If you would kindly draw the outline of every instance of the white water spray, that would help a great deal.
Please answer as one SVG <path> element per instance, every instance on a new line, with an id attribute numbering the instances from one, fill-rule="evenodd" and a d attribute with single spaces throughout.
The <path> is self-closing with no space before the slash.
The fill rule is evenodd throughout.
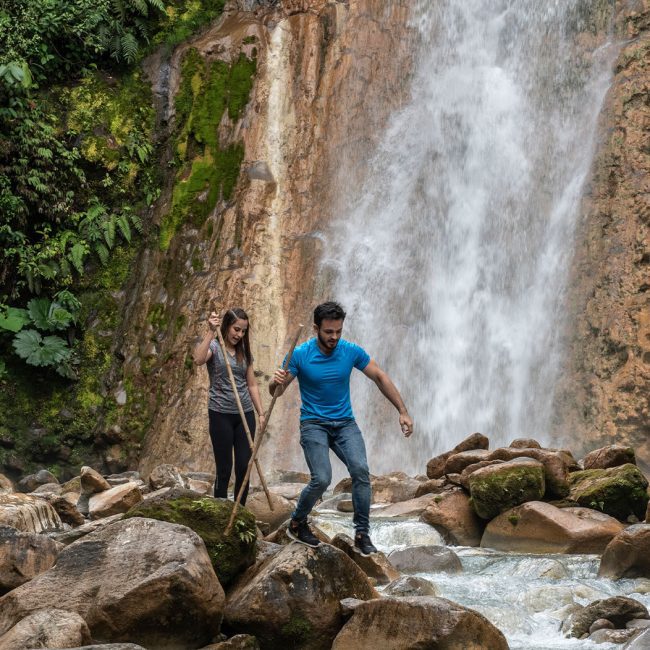
<path id="1" fill-rule="evenodd" d="M 329 236 L 324 263 L 336 276 L 336 296 L 348 310 L 345 337 L 358 342 L 387 370 L 403 393 L 417 426 L 412 441 L 401 440 L 395 413 L 384 406 L 376 388 L 364 378 L 353 380 L 355 413 L 366 435 L 372 472 L 402 469 L 421 473 L 428 457 L 448 449 L 475 430 L 488 434 L 493 444 L 506 444 L 514 437 L 534 437 L 547 442 L 554 390 L 563 353 L 560 344 L 564 294 L 582 188 L 592 159 L 597 118 L 610 78 L 615 47 L 603 46 L 593 52 L 577 43 L 577 33 L 587 31 L 594 2 L 583 0 L 548 1 L 528 0 L 425 0 L 413 12 L 422 39 L 409 104 L 394 115 L 369 166 L 364 187 L 347 189 L 341 181 L 340 217 Z"/>

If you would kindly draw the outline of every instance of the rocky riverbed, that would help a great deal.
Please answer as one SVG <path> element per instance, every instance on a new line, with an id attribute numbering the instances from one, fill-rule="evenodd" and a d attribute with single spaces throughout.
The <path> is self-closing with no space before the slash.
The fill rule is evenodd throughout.
<path id="1" fill-rule="evenodd" d="M 296 471 L 274 471 L 271 483 L 272 512 L 263 491 L 253 492 L 245 509 L 240 510 L 230 535 L 224 535 L 233 502 L 210 497 L 213 477 L 163 465 L 155 468 L 145 481 L 137 472 L 103 476 L 88 466 L 64 485 L 44 469 L 15 483 L 0 476 L 0 595 L 0 650 L 35 648 L 175 649 L 276 648 L 316 649 L 501 648 L 650 648 L 650 525 L 647 512 L 648 482 L 635 463 L 634 450 L 614 444 L 576 460 L 569 450 L 545 449 L 533 440 L 516 440 L 508 447 L 490 449 L 487 437 L 474 433 L 452 450 L 428 461 L 425 474 L 413 477 L 400 473 L 373 477 L 372 537 L 381 553 L 365 559 L 352 547 L 350 480 L 342 480 L 314 512 L 313 527 L 324 542 L 317 550 L 293 543 L 285 536 L 286 521 L 308 476 Z"/>

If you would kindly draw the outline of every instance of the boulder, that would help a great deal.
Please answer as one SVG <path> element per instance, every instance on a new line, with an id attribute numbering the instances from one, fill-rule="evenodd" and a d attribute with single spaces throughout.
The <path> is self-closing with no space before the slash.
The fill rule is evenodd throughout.
<path id="1" fill-rule="evenodd" d="M 47 570 L 53 566 L 63 545 L 43 535 L 32 533 L 21 532 L 9 526 L 0 525 L 0 594 L 3 594 L 27 582 L 37 575 Z"/>
<path id="2" fill-rule="evenodd" d="M 149 483 L 153 491 L 166 487 L 176 487 L 185 489 L 189 488 L 189 482 L 181 473 L 180 469 L 170 464 L 162 464 L 155 467 L 151 472 L 149 479 Z"/>
<path id="3" fill-rule="evenodd" d="M 98 472 L 92 468 L 87 466 L 81 467 L 80 480 L 81 495 L 89 495 L 98 493 L 103 491 L 108 490 L 113 486 Z"/>
<path id="4" fill-rule="evenodd" d="M 528 448 L 535 448 L 540 449 L 541 447 L 540 443 L 534 439 L 528 438 L 519 438 L 514 440 L 510 443 L 509 447 L 517 449 Z"/>
<path id="5" fill-rule="evenodd" d="M 78 613 L 51 607 L 36 610 L 30 613 L 0 637 L 0 649 L 5 650 L 25 650 L 29 648 L 67 648 L 84 644 L 90 642 L 91 638 L 87 624 Z"/>
<path id="6" fill-rule="evenodd" d="M 452 455 L 446 460 L 444 473 L 447 475 L 452 474 L 459 474 L 468 466 L 482 461 L 489 460 L 492 452 L 485 449 L 479 449 L 475 450 L 472 450 L 460 452 Z"/>
<path id="7" fill-rule="evenodd" d="M 277 469 L 272 469 L 269 475 L 269 481 L 276 483 L 299 483 L 306 484 L 310 482 L 310 473 L 295 470 Z"/>
<path id="8" fill-rule="evenodd" d="M 24 477 L 19 481 L 17 486 L 19 491 L 24 493 L 28 493 L 32 492 L 42 485 L 51 483 L 58 484 L 58 480 L 52 473 L 45 469 L 41 469 L 34 474 L 28 475 Z"/>
<path id="9" fill-rule="evenodd" d="M 111 524 L 122 519 L 125 514 L 118 514 L 106 518 L 88 522 L 71 530 L 57 531 L 53 533 L 49 533 L 50 537 L 66 546 L 90 533 L 94 532 Z"/>
<path id="10" fill-rule="evenodd" d="M 394 503 L 403 501 L 414 498 L 417 490 L 421 482 L 418 480 L 409 476 L 402 472 L 395 472 L 385 475 L 377 476 L 371 475 L 371 479 L 372 497 L 373 503 Z M 334 495 L 344 492 L 351 493 L 352 481 L 350 477 L 343 479 L 334 487 Z"/>
<path id="11" fill-rule="evenodd" d="M 470 486 L 469 479 L 472 474 L 479 469 L 503 463 L 507 461 L 499 460 L 485 460 L 468 466 L 464 468 L 460 475 L 459 483 L 469 494 L 470 490 Z"/>
<path id="12" fill-rule="evenodd" d="M 482 519 L 492 519 L 505 510 L 529 501 L 536 501 L 542 498 L 545 492 L 545 482 L 543 464 L 533 459 L 517 459 L 510 461 L 484 467 L 473 472 L 469 477 L 470 493 L 474 510 Z"/>
<path id="13" fill-rule="evenodd" d="M 405 597 L 418 596 L 437 596 L 435 587 L 431 582 L 423 578 L 416 576 L 402 576 L 387 585 L 383 592 L 385 596 Z"/>
<path id="14" fill-rule="evenodd" d="M 445 465 L 448 458 L 453 455 L 461 452 L 478 449 L 483 449 L 487 450 L 489 446 L 489 441 L 487 437 L 479 433 L 474 433 L 462 441 L 451 450 L 428 461 L 427 466 L 427 477 L 430 479 L 438 479 L 443 477 L 445 473 Z"/>
<path id="15" fill-rule="evenodd" d="M 271 493 L 271 499 L 274 509 L 270 510 L 266 495 L 263 490 L 249 495 L 246 505 L 246 508 L 255 515 L 256 519 L 269 524 L 271 532 L 277 529 L 281 524 L 289 519 L 291 514 L 295 508 L 295 504 L 284 497 Z"/>
<path id="16" fill-rule="evenodd" d="M 588 638 L 592 643 L 601 644 L 605 643 L 616 644 L 620 644 L 624 643 L 638 634 L 635 630 L 627 629 L 599 629 L 589 634 Z"/>
<path id="17" fill-rule="evenodd" d="M 471 650 L 507 650 L 508 645 L 502 633 L 479 613 L 445 599 L 427 596 L 401 598 L 389 597 L 361 603 L 354 610 L 352 616 L 336 637 L 331 650 L 418 650 L 426 648 L 441 648 Z"/>
<path id="18" fill-rule="evenodd" d="M 627 622 L 636 619 L 650 619 L 647 608 L 638 601 L 627 597 L 617 596 L 610 598 L 594 601 L 573 615 L 571 619 L 570 636 L 580 638 L 587 633 L 594 622 L 599 619 L 607 619 L 618 629 L 624 629 Z"/>
<path id="19" fill-rule="evenodd" d="M 306 487 L 304 483 L 282 483 L 278 485 L 268 487 L 270 493 L 281 496 L 288 500 L 296 501 L 299 497 L 301 493 Z"/>
<path id="20" fill-rule="evenodd" d="M 442 478 L 440 479 L 431 479 L 421 482 L 418 487 L 415 494 L 415 499 L 426 494 L 437 494 L 443 491 L 446 484 L 446 480 Z"/>
<path id="21" fill-rule="evenodd" d="M 381 552 L 367 556 L 363 556 L 359 550 L 354 546 L 354 540 L 347 535 L 343 534 L 337 534 L 332 540 L 331 544 L 335 547 L 341 550 L 356 563 L 367 576 L 373 579 L 380 585 L 387 584 L 401 576 L 399 572 Z"/>
<path id="22" fill-rule="evenodd" d="M 247 508 L 239 508 L 233 527 L 229 535 L 224 534 L 231 515 L 234 504 L 229 500 L 197 495 L 185 490 L 173 489 L 157 498 L 153 498 L 135 506 L 127 513 L 127 517 L 144 517 L 183 525 L 195 531 L 204 542 L 216 573 L 223 587 L 229 585 L 235 577 L 255 562 L 257 534 L 254 515 Z"/>
<path id="23" fill-rule="evenodd" d="M 598 572 L 598 576 L 614 579 L 625 577 L 650 577 L 650 524 L 643 524 L 633 525 L 621 531 L 609 542 L 602 556 Z"/>
<path id="24" fill-rule="evenodd" d="M 529 502 L 503 513 L 488 523 L 481 541 L 481 547 L 499 550 L 526 553 L 601 553 L 606 546 L 623 528 L 622 524 L 613 518 L 593 510 L 582 508 L 558 508 L 545 502 Z"/>
<path id="25" fill-rule="evenodd" d="M 595 450 L 586 455 L 581 464 L 585 470 L 594 469 L 605 469 L 627 464 L 636 464 L 635 453 L 633 449 L 625 445 L 617 444 L 613 444 Z"/>
<path id="26" fill-rule="evenodd" d="M 650 647 L 650 628 L 642 632 L 637 636 L 629 641 L 623 646 L 623 650 L 648 650 Z"/>
<path id="27" fill-rule="evenodd" d="M 647 492 L 648 482 L 636 465 L 627 464 L 606 469 L 593 469 L 574 472 L 569 477 L 571 488 L 570 496 L 582 506 L 597 509 L 622 521 L 626 521 L 628 517 L 633 516 L 640 520 L 644 519 L 648 502 L 648 496 Z"/>
<path id="28" fill-rule="evenodd" d="M 73 502 L 65 497 L 53 494 L 48 495 L 44 495 L 44 497 L 48 503 L 52 506 L 59 516 L 62 522 L 71 526 L 76 527 L 84 524 L 86 520 L 76 507 L 77 499 L 74 499 Z"/>
<path id="29" fill-rule="evenodd" d="M 10 494 L 14 492 L 14 487 L 12 481 L 7 477 L 3 474 L 0 473 L 0 494 Z"/>
<path id="30" fill-rule="evenodd" d="M 469 498 L 461 489 L 456 488 L 434 496 L 433 500 L 421 514 L 420 520 L 434 527 L 448 543 L 464 546 L 479 546 L 485 523 L 477 515 L 470 503 Z"/>
<path id="31" fill-rule="evenodd" d="M 566 452 L 546 449 L 530 448 L 514 448 L 507 447 L 495 449 L 490 455 L 489 460 L 500 460 L 509 461 L 516 458 L 527 457 L 539 461 L 544 467 L 544 473 L 546 492 L 544 497 L 548 499 L 557 498 L 561 499 L 569 495 L 569 467 L 574 461 Z"/>
<path id="32" fill-rule="evenodd" d="M 333 640 L 343 624 L 341 600 L 347 598 L 367 600 L 378 596 L 363 572 L 346 554 L 330 545 L 322 544 L 315 549 L 299 544 L 291 544 L 263 563 L 254 576 L 245 575 L 235 585 L 228 595 L 224 619 L 232 631 L 253 634 L 264 648 L 300 648 L 304 650 L 330 650 Z"/>
<path id="33" fill-rule="evenodd" d="M 462 565 L 457 555 L 450 549 L 444 546 L 422 545 L 417 545 L 393 551 L 389 554 L 388 558 L 392 565 L 399 571 L 409 573 L 423 572 L 430 573 L 440 572 L 449 573 L 457 573 L 462 572 Z"/>
<path id="34" fill-rule="evenodd" d="M 419 497 L 375 508 L 373 508 L 373 514 L 383 518 L 390 517 L 419 517 L 440 495 L 426 494 Z"/>
<path id="35" fill-rule="evenodd" d="M 86 622 L 95 641 L 127 641 L 158 649 L 188 647 L 199 647 L 210 641 L 219 630 L 225 598 L 203 543 L 197 534 L 185 527 L 149 519 L 134 518 L 117 522 L 88 535 L 65 548 L 60 554 L 54 567 L 0 598 L 0 634 L 4 633 L 35 609 L 55 607 L 78 613 Z"/>
<path id="36" fill-rule="evenodd" d="M 0 524 L 8 525 L 24 532 L 33 532 L 38 533 L 46 531 L 63 529 L 62 521 L 52 506 L 44 498 L 23 494 L 0 494 Z"/>
<path id="37" fill-rule="evenodd" d="M 74 493 L 81 494 L 81 481 L 79 475 L 62 484 L 61 487 L 61 494 L 64 495 L 68 493 Z"/>
<path id="38" fill-rule="evenodd" d="M 31 494 L 36 495 L 44 496 L 51 495 L 57 495 L 61 494 L 61 485 L 58 483 L 46 483 L 36 488 Z"/>
<path id="39" fill-rule="evenodd" d="M 91 519 L 98 519 L 121 513 L 125 513 L 134 506 L 142 501 L 143 497 L 139 487 L 135 482 L 128 482 L 128 483 L 116 486 L 102 492 L 90 496 L 89 501 L 89 514 Z"/>

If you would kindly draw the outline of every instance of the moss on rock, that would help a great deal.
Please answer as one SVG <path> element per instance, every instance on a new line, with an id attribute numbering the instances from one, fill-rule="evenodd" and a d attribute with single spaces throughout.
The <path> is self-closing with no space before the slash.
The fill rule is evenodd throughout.
<path id="1" fill-rule="evenodd" d="M 174 491 L 168 495 L 150 500 L 134 506 L 125 517 L 145 517 L 183 525 L 192 529 L 201 537 L 205 544 L 216 574 L 224 587 L 231 583 L 236 576 L 254 563 L 256 552 L 256 524 L 254 515 L 244 508 L 239 508 L 231 533 L 225 537 L 225 530 L 232 512 L 233 502 L 228 500 L 203 497 L 180 491 Z"/>
<path id="2" fill-rule="evenodd" d="M 219 199 L 229 200 L 234 192 L 244 155 L 244 146 L 232 138 L 234 131 L 233 125 L 239 120 L 250 95 L 257 65 L 256 60 L 247 58 L 243 53 L 230 65 L 222 61 L 206 62 L 196 49 L 190 49 L 184 56 L 181 68 L 181 82 L 175 100 L 177 135 L 175 147 L 176 164 L 180 167 L 172 194 L 172 206 L 162 221 L 160 233 L 160 248 L 166 250 L 178 229 L 186 222 L 199 228 L 215 207 Z M 220 131 L 225 113 L 231 121 L 226 137 Z"/>
<path id="3" fill-rule="evenodd" d="M 529 501 L 541 500 L 545 492 L 544 470 L 543 465 L 533 462 L 514 462 L 485 467 L 471 474 L 469 480 L 472 506 L 478 515 L 484 519 L 492 519 L 505 510 Z"/>
<path id="4" fill-rule="evenodd" d="M 570 474 L 571 498 L 583 506 L 601 511 L 622 521 L 633 515 L 640 520 L 644 518 L 649 497 L 647 493 L 648 481 L 636 466 L 631 464 L 626 464 L 612 468 L 584 470 Z"/>

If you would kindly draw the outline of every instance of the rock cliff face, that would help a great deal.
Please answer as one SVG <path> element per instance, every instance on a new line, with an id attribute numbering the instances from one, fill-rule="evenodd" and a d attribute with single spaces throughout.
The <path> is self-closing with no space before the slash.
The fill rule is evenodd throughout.
<path id="1" fill-rule="evenodd" d="M 254 353 L 263 400 L 272 370 L 280 363 L 299 322 L 306 325 L 302 339 L 308 338 L 313 303 L 330 297 L 329 278 L 319 268 L 322 243 L 342 182 L 357 186 L 363 180 L 365 160 L 392 110 L 406 98 L 416 36 L 409 24 L 410 0 L 357 0 L 242 0 L 232 3 L 219 22 L 165 59 L 161 53 L 146 66 L 154 85 L 160 127 L 167 138 L 168 160 L 175 169 L 156 211 L 161 235 L 141 254 L 127 296 L 126 316 L 115 353 L 123 362 L 114 375 L 115 394 L 126 400 L 125 411 L 147 423 L 148 434 L 131 458 L 145 474 L 162 461 L 195 471 L 213 470 L 206 415 L 207 381 L 205 369 L 192 366 L 190 354 L 197 337 L 203 334 L 211 298 L 221 307 L 241 304 L 250 314 Z M 648 0 L 618 3 L 616 37 L 624 41 L 600 125 L 600 137 L 578 234 L 568 300 L 570 312 L 566 371 L 557 404 L 556 434 L 558 442 L 591 448 L 613 442 L 627 442 L 637 449 L 641 462 L 650 460 L 650 381 L 649 240 L 648 62 L 650 10 Z M 278 403 L 263 450 L 265 465 L 298 467 L 302 459 L 297 439 L 298 391 L 294 387 Z M 123 463 L 123 449 L 117 446 L 106 453 L 107 465 Z M 205 170 L 218 163 L 217 181 Z"/>
<path id="2" fill-rule="evenodd" d="M 650 104 L 650 2 L 640 0 L 632 3 L 620 3 L 616 23 L 617 37 L 624 41 L 615 69 L 615 74 L 600 121 L 600 145 L 594 158 L 592 177 L 585 195 L 582 221 L 578 231 L 569 302 L 571 313 L 570 343 L 563 389 L 559 393 L 557 431 L 561 440 L 574 445 L 582 444 L 584 450 L 616 442 L 628 444 L 635 448 L 641 464 L 648 468 L 650 461 L 650 204 Z"/>
<path id="3" fill-rule="evenodd" d="M 125 360 L 115 376 L 116 394 L 126 394 L 126 407 L 151 423 L 140 452 L 140 468 L 145 474 L 162 461 L 193 470 L 212 470 L 213 462 L 207 430 L 207 372 L 192 365 L 190 355 L 197 337 L 204 332 L 211 298 L 221 307 L 242 305 L 250 314 L 253 349 L 263 400 L 270 375 L 279 364 L 299 322 L 310 326 L 314 300 L 330 296 L 326 279 L 317 272 L 322 232 L 335 196 L 331 179 L 345 177 L 350 184 L 361 180 L 364 157 L 391 110 L 400 102 L 410 67 L 408 1 L 354 0 L 348 2 L 317 0 L 288 0 L 281 2 L 239 2 L 205 33 L 178 48 L 168 62 L 156 56 L 146 65 L 156 94 L 160 126 L 168 135 L 169 161 L 180 169 L 167 186 L 156 212 L 162 238 L 143 251 L 127 294 L 126 316 L 115 355 Z M 296 437 L 298 393 L 292 389 L 276 407 L 264 453 L 277 467 L 295 463 L 301 454 Z M 253 70 L 257 71 L 248 97 L 235 83 Z M 227 161 L 210 182 L 199 174 L 216 161 Z M 226 82 L 223 101 L 211 81 L 220 73 Z M 117 446 L 105 456 L 109 468 L 121 452 Z M 239 163 L 241 174 L 229 184 L 228 175 Z M 211 196 L 215 181 L 222 188 L 218 196 Z"/>

